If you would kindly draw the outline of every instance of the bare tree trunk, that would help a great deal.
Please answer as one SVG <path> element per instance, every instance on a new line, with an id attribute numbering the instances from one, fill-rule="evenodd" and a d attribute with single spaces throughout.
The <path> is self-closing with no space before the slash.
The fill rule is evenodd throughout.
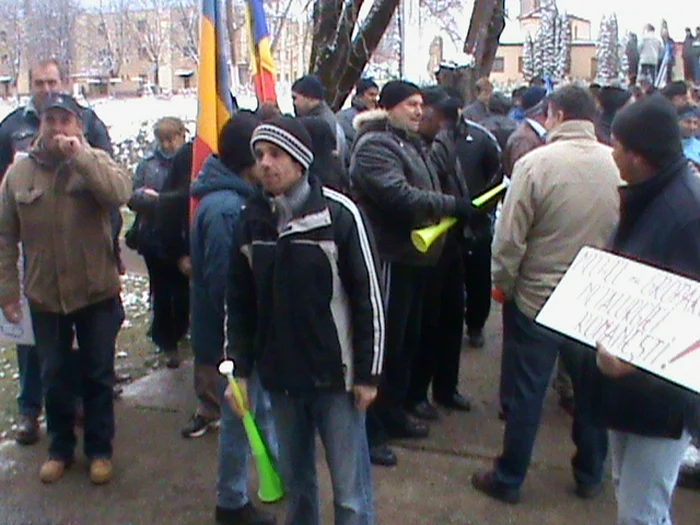
<path id="1" fill-rule="evenodd" d="M 339 0 L 317 0 L 314 9 L 314 34 L 310 67 L 311 71 L 319 76 L 326 89 L 326 100 L 335 111 L 340 108 L 356 83 L 389 24 L 400 0 L 376 0 L 356 34 L 353 38 L 363 0 L 352 0 L 345 3 Z"/>
<path id="2" fill-rule="evenodd" d="M 505 26 L 505 0 L 476 0 L 471 16 L 469 30 L 464 43 L 464 53 L 474 56 L 474 67 L 468 67 L 461 66 L 454 68 L 441 66 L 437 76 L 439 84 L 459 89 L 467 103 L 473 101 L 476 95 L 474 85 L 479 78 L 488 77 L 492 69 L 498 47 L 500 38 Z"/>

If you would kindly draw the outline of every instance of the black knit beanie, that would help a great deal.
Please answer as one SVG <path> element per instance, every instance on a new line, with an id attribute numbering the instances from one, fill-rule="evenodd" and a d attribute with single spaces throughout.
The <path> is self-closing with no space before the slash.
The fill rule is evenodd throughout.
<path id="1" fill-rule="evenodd" d="M 653 166 L 659 168 L 674 160 L 682 153 L 681 136 L 677 115 L 674 106 L 663 97 L 659 95 L 654 95 L 625 107 L 619 111 L 613 122 L 611 130 L 613 137 L 627 149 L 640 155 Z"/>
<path id="2" fill-rule="evenodd" d="M 390 110 L 401 103 L 408 98 L 416 94 L 421 94 L 421 90 L 415 84 L 405 81 L 391 81 L 385 84 L 381 91 L 378 104 L 382 109 Z"/>
<path id="3" fill-rule="evenodd" d="M 292 92 L 295 93 L 300 94 L 309 98 L 317 100 L 324 100 L 324 88 L 319 78 L 314 75 L 307 75 L 296 80 L 292 86 Z"/>
<path id="4" fill-rule="evenodd" d="M 250 147 L 250 140 L 255 129 L 259 123 L 259 118 L 253 113 L 245 110 L 235 113 L 222 129 L 219 136 L 219 157 L 222 163 L 229 169 L 238 175 L 247 168 L 255 164 L 255 159 L 252 151 Z"/>
<path id="5" fill-rule="evenodd" d="M 308 132 L 304 126 L 299 120 L 288 117 L 281 117 L 260 125 L 255 129 L 250 142 L 250 148 L 253 149 L 256 143 L 262 141 L 269 142 L 277 146 L 286 152 L 307 171 L 314 159 L 312 141 Z"/>

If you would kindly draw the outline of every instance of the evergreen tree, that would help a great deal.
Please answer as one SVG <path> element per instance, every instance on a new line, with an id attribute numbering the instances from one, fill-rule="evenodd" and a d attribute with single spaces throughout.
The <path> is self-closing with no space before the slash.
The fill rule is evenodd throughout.
<path id="1" fill-rule="evenodd" d="M 541 13 L 540 24 L 536 37 L 537 54 L 540 55 L 539 68 L 536 68 L 536 74 L 546 77 L 555 77 L 557 61 L 557 25 L 558 11 L 555 0 L 543 0 L 540 12 Z"/>
<path id="2" fill-rule="evenodd" d="M 597 62 L 596 81 L 601 84 L 609 84 L 619 79 L 620 71 L 618 25 L 616 15 L 611 16 L 604 16 L 601 22 L 599 36 L 596 45 L 596 56 Z"/>
<path id="3" fill-rule="evenodd" d="M 528 34 L 525 40 L 523 47 L 523 69 L 522 73 L 525 79 L 529 82 L 535 75 L 535 54 L 534 43 L 532 38 L 530 34 Z"/>
<path id="4" fill-rule="evenodd" d="M 556 73 L 555 78 L 560 81 L 570 72 L 571 66 L 571 51 L 572 33 L 571 18 L 566 14 L 562 14 L 558 16 L 557 31 L 557 52 Z"/>

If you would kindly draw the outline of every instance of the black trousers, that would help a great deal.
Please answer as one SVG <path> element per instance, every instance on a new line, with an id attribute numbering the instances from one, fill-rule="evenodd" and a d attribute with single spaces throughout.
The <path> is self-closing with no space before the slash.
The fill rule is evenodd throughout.
<path id="1" fill-rule="evenodd" d="M 457 391 L 463 330 L 463 315 L 465 300 L 465 288 L 462 247 L 458 238 L 448 238 L 442 255 L 436 267 L 431 269 L 425 294 L 422 324 L 421 348 L 413 363 L 408 398 L 409 404 L 416 404 L 426 400 L 429 385 L 432 381 L 433 398 L 448 399 Z"/>
<path id="2" fill-rule="evenodd" d="M 124 314 L 118 296 L 89 306 L 67 315 L 43 312 L 32 310 L 31 314 L 42 373 L 48 434 L 50 438 L 49 457 L 66 460 L 73 457 L 76 441 L 74 430 L 76 399 L 82 392 L 84 412 L 84 453 L 88 458 L 111 457 L 114 426 L 113 387 L 115 383 L 114 359 L 116 338 L 124 318 Z M 73 350 L 73 336 L 74 332 L 78 342 L 78 350 Z"/>
<path id="3" fill-rule="evenodd" d="M 179 341 L 185 336 L 189 327 L 189 280 L 179 269 L 175 262 L 156 257 L 146 256 L 145 261 L 148 269 L 153 303 L 153 320 L 151 330 L 151 338 L 156 345 L 167 351 L 175 350 Z"/>
<path id="4" fill-rule="evenodd" d="M 480 332 L 484 327 L 490 313 L 491 303 L 491 289 L 492 285 L 491 274 L 491 245 L 492 239 L 490 235 L 485 237 L 469 239 L 464 250 L 464 270 L 466 293 L 466 309 L 464 319 L 469 333 Z"/>
<path id="5" fill-rule="evenodd" d="M 387 263 L 382 266 L 382 277 L 385 284 L 386 332 L 384 370 L 380 384 L 377 399 L 370 407 L 367 414 L 367 430 L 370 447 L 386 440 L 391 433 L 392 428 L 403 426 L 407 418 L 405 408 L 409 386 L 412 363 L 420 348 L 424 293 L 430 268 L 393 263 Z"/>

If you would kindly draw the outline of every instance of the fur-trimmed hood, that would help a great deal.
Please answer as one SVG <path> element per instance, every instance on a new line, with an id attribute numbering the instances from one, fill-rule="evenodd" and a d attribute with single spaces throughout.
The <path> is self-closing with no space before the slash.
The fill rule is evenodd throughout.
<path id="1" fill-rule="evenodd" d="M 412 142 L 418 147 L 423 148 L 422 140 L 418 134 L 399 127 L 390 122 L 387 110 L 382 109 L 375 109 L 366 111 L 358 114 L 353 120 L 353 127 L 357 130 L 357 134 L 355 138 L 355 144 L 366 134 L 374 132 L 390 132 L 397 136 L 400 140 Z"/>

